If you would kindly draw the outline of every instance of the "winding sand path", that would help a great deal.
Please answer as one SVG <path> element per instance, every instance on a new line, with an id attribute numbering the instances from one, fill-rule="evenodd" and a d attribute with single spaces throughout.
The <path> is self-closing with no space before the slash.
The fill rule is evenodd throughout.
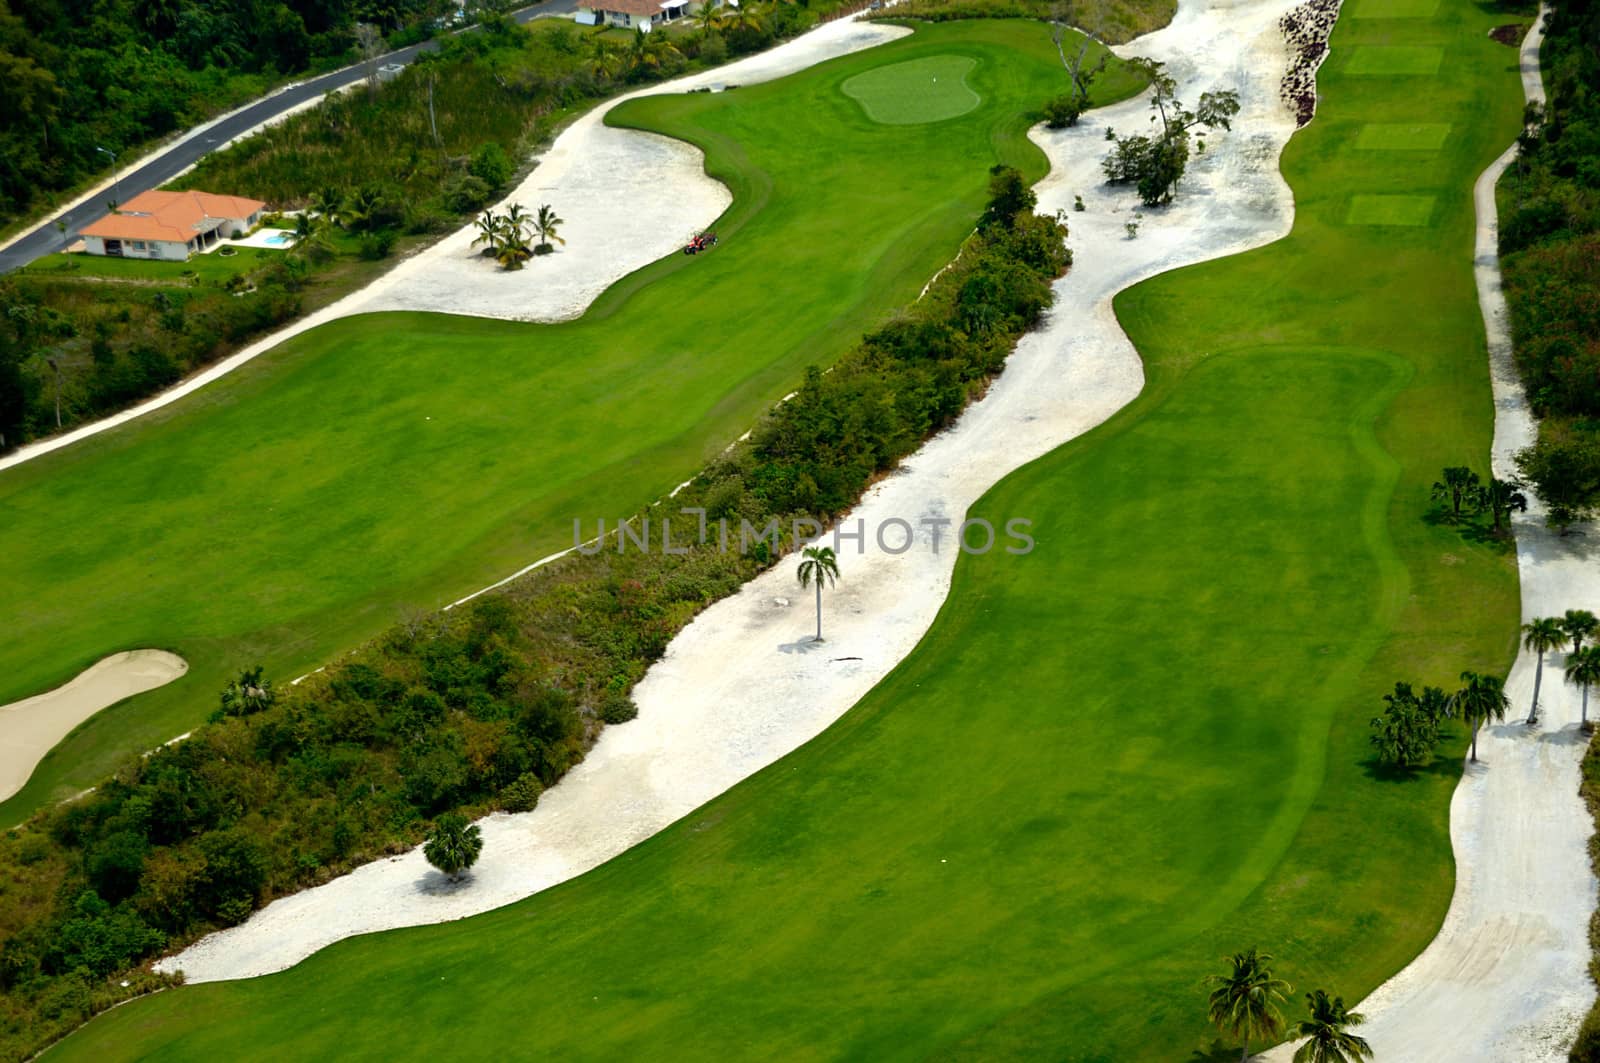
<path id="1" fill-rule="evenodd" d="M 340 879 L 273 903 L 243 925 L 211 936 L 159 965 L 202 982 L 280 971 L 332 942 L 360 933 L 460 918 L 512 902 L 587 871 L 657 831 L 820 733 L 888 673 L 922 639 L 946 596 L 956 556 L 947 533 L 937 552 L 925 528 L 915 548 L 897 556 L 878 548 L 869 530 L 863 554 L 847 541 L 840 557 L 846 579 L 828 595 L 828 642 L 811 645 L 811 601 L 797 595 L 789 565 L 770 572 L 708 609 L 679 635 L 637 688 L 638 719 L 606 730 L 585 761 L 548 792 L 534 813 L 486 817 L 484 858 L 463 885 L 452 889 L 416 851 L 366 866 Z M 1213 141 L 1194 161 L 1178 204 L 1146 216 L 1136 241 L 1124 235 L 1133 197 L 1106 191 L 1099 169 L 1105 127 L 1144 128 L 1148 109 L 1143 98 L 1090 114 L 1078 128 L 1034 134 L 1053 166 L 1038 188 L 1041 211 L 1069 210 L 1075 193 L 1084 196 L 1088 212 L 1069 214 L 1078 266 L 1056 285 L 1057 303 L 1044 327 L 1024 338 L 994 387 L 962 419 L 875 487 L 843 526 L 875 528 L 885 519 L 960 518 L 976 498 L 1007 473 L 1097 425 L 1136 396 L 1144 383 L 1140 360 L 1111 312 L 1114 293 L 1155 273 L 1263 245 L 1288 233 L 1294 205 L 1276 164 L 1294 124 L 1276 96 L 1287 59 L 1275 22 L 1294 0 L 1184 0 L 1172 25 L 1118 51 L 1164 59 L 1186 98 L 1219 86 L 1239 90 L 1242 107 L 1233 132 Z M 569 129 L 551 150 L 579 153 L 599 123 Z M 838 22 L 817 32 L 854 42 L 858 31 Z"/>
<path id="2" fill-rule="evenodd" d="M 188 665 L 183 658 L 166 651 L 145 649 L 116 653 L 95 663 L 65 684 L 50 691 L 0 707 L 0 801 L 10 797 L 22 788 L 42 757 L 76 727 L 96 713 L 124 699 L 167 684 L 187 673 Z"/>
<path id="3" fill-rule="evenodd" d="M 1579 693 L 1562 682 L 1563 654 L 1547 656 L 1539 726 L 1524 726 L 1532 696 L 1537 656 L 1520 653 L 1506 683 L 1512 706 L 1507 723 L 1486 729 L 1479 742 L 1479 764 L 1469 764 L 1451 804 L 1451 835 L 1456 857 L 1456 888 L 1441 932 L 1421 955 L 1359 1005 L 1369 1022 L 1360 1030 L 1384 1063 L 1456 1063 L 1475 1059 L 1503 1063 L 1559 1063 L 1597 994 L 1589 975 L 1588 921 L 1595 907 L 1597 884 L 1586 852 L 1593 825 L 1578 794 L 1584 741 L 1579 731 Z M 1508 320 L 1498 263 L 1494 185 L 1516 154 L 1512 146 L 1483 173 L 1474 187 L 1477 213 L 1476 276 L 1488 339 L 1496 412 L 1493 464 L 1497 476 L 1515 475 L 1514 452 L 1534 442 L 1537 429 L 1513 363 Z M 1564 538 L 1546 529 L 1542 504 L 1514 518 L 1524 618 L 1559 615 L 1571 608 L 1600 609 L 1600 529 L 1591 527 Z M 1528 100 L 1544 99 L 1539 69 L 1542 16 L 1521 47 L 1521 71 Z M 1291 1054 L 1286 1046 L 1262 1057 L 1275 1063 L 1287 1063 Z"/>

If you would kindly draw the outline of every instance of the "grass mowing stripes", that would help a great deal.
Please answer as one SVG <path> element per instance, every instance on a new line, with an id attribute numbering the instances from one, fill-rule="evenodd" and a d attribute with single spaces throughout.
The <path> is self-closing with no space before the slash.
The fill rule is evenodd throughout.
<path id="1" fill-rule="evenodd" d="M 179 989 L 114 1010 L 59 1046 L 51 1059 L 211 1059 L 313 1055 L 336 1043 L 351 1058 L 420 1058 L 480 1049 L 504 1058 L 1040 1059 L 1076 1063 L 1169 1063 L 1211 1050 L 1199 980 L 1226 952 L 1259 943 L 1301 991 L 1321 986 L 1356 1000 L 1413 956 L 1437 930 L 1453 888 L 1446 819 L 1464 742 L 1456 735 L 1432 771 L 1397 781 L 1372 764 L 1366 723 L 1395 679 L 1444 684 L 1463 668 L 1502 671 L 1514 655 L 1518 614 L 1514 558 L 1422 518 L 1441 466 L 1486 463 L 1494 414 L 1471 270 L 1473 178 L 1516 135 L 1522 106 L 1518 80 L 1486 33 L 1496 13 L 1451 0 L 1430 23 L 1340 23 L 1334 56 L 1382 30 L 1446 52 L 1452 60 L 1424 87 L 1324 68 L 1318 118 L 1292 141 L 1283 163 L 1299 207 L 1293 234 L 1270 248 L 1165 274 L 1121 294 L 1115 308 L 1147 363 L 1146 391 L 1107 424 L 1007 478 L 976 505 L 974 516 L 1033 515 L 1039 546 L 1028 558 L 963 558 L 936 625 L 909 659 L 822 737 L 614 861 L 542 896 L 463 922 L 346 941 L 273 978 Z M 1451 120 L 1459 133 L 1430 161 L 1347 151 L 1363 124 Z M 1345 225 L 1350 197 L 1377 189 L 1435 196 L 1435 222 L 1424 228 Z"/>
<path id="2" fill-rule="evenodd" d="M 657 127 L 706 149 L 708 170 L 735 192 L 714 254 L 670 257 L 622 279 L 579 320 L 550 327 L 417 313 L 362 315 L 310 330 L 178 404 L 0 475 L 0 613 L 19 636 L 0 642 L 0 705 L 60 683 L 111 651 L 144 646 L 172 649 L 191 661 L 186 678 L 94 717 L 56 748 L 20 793 L 0 806 L 0 821 L 13 824 L 42 803 L 92 786 L 123 758 L 158 744 L 204 720 L 231 669 L 262 662 L 279 681 L 309 670 L 417 608 L 433 608 L 571 543 L 573 519 L 621 518 L 670 491 L 795 386 L 806 366 L 829 362 L 916 293 L 958 248 L 983 204 L 990 165 L 1004 161 L 1042 177 L 1045 159 L 1025 138 L 1029 112 L 1060 83 L 1059 61 L 1044 23 L 1000 22 L 926 28 L 910 38 L 824 65 L 798 83 L 746 86 L 737 93 L 643 98 L 613 112 L 614 120 Z M 933 127 L 876 124 L 838 86 L 848 78 L 889 64 L 924 59 L 964 65 L 984 104 Z M 1140 81 L 1118 64 L 1096 86 L 1106 101 L 1130 95 Z"/>

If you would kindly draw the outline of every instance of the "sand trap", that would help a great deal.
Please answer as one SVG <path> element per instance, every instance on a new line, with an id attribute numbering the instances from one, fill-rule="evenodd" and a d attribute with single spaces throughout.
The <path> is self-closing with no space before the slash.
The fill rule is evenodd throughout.
<path id="1" fill-rule="evenodd" d="M 702 152 L 688 144 L 653 135 L 604 127 L 603 114 L 622 100 L 638 96 L 769 80 L 908 34 L 910 30 L 843 19 L 828 24 L 774 48 L 720 68 L 646 88 L 595 107 L 562 132 L 530 176 L 495 208 L 516 202 L 531 210 L 548 202 L 566 222 L 559 233 L 568 243 L 554 254 L 534 259 L 525 270 L 507 273 L 469 247 L 476 230 L 471 224 L 402 262 L 364 288 L 265 337 L 142 404 L 58 436 L 32 443 L 0 458 L 0 472 L 128 422 L 186 397 L 302 332 L 341 317 L 382 310 L 422 310 L 519 320 L 560 320 L 576 317 L 614 281 L 680 248 L 689 235 L 712 224 L 731 201 L 726 187 L 704 175 Z"/>
<path id="2" fill-rule="evenodd" d="M 1541 697 L 1541 724 L 1532 730 L 1523 725 L 1532 695 L 1536 658 L 1523 651 L 1508 676 L 1513 722 L 1488 729 L 1479 741 L 1480 764 L 1469 765 L 1451 806 L 1451 835 L 1457 863 L 1455 892 L 1441 932 L 1421 955 L 1359 1005 L 1370 1021 L 1361 1030 L 1384 1063 L 1490 1060 L 1500 1063 L 1557 1063 L 1567 1058 L 1567 1049 L 1597 993 L 1586 971 L 1590 956 L 1587 929 L 1598 887 L 1585 849 L 1593 825 L 1577 793 L 1584 742 L 1578 732 L 1579 692 L 1562 682 L 1563 654 L 1549 655 Z M 1477 180 L 1476 276 L 1488 337 L 1497 414 L 1493 455 L 1496 475 L 1514 474 L 1513 453 L 1535 440 L 1536 428 L 1514 366 L 1496 249 L 1495 182 L 1514 156 L 1512 148 Z M 1559 615 L 1569 608 L 1600 609 L 1600 527 L 1562 538 L 1545 528 L 1543 507 L 1536 503 L 1515 519 L 1524 618 Z M 1537 63 L 1543 13 L 1521 48 L 1524 85 L 1529 100 L 1544 99 Z M 1291 1053 L 1284 1047 L 1262 1058 L 1286 1063 Z"/>
<path id="3" fill-rule="evenodd" d="M 281 970 L 326 945 L 354 934 L 460 918 L 509 903 L 582 873 L 630 847 L 820 733 L 876 684 L 924 636 L 947 592 L 956 555 L 947 539 L 936 555 L 925 540 L 899 557 L 878 550 L 869 540 L 868 554 L 846 545 L 840 587 L 827 595 L 828 642 L 811 645 L 812 611 L 786 563 L 708 609 L 676 638 L 637 689 L 638 719 L 606 730 L 591 754 L 527 814 L 484 819 L 485 857 L 463 886 L 449 889 L 417 851 L 366 866 L 333 882 L 275 902 L 241 926 L 208 937 L 160 966 L 185 971 L 191 981 L 239 978 Z M 1133 195 L 1106 189 L 1099 169 L 1107 123 L 1125 131 L 1148 125 L 1143 98 L 1093 113 L 1076 129 L 1034 132 L 1053 169 L 1039 188 L 1041 211 L 1069 210 L 1075 193 L 1083 195 L 1089 211 L 1069 214 L 1078 266 L 1056 286 L 1057 306 L 1042 329 L 1024 338 L 1000 379 L 955 427 L 927 445 L 874 488 L 846 522 L 962 515 L 977 497 L 1007 473 L 1099 424 L 1137 395 L 1143 384 L 1142 364 L 1111 313 L 1112 294 L 1157 272 L 1263 245 L 1287 233 L 1294 206 L 1276 164 L 1295 123 L 1277 96 L 1287 57 L 1275 22 L 1296 0 L 1239 3 L 1184 0 L 1172 25 L 1119 51 L 1165 59 L 1187 99 L 1220 84 L 1240 91 L 1242 110 L 1231 133 L 1209 138 L 1173 208 L 1146 213 L 1138 240 L 1127 240 L 1123 226 L 1132 215 Z M 818 34 L 856 32 L 836 22 Z"/>
<path id="4" fill-rule="evenodd" d="M 117 653 L 102 659 L 65 684 L 53 690 L 0 707 L 0 800 L 5 800 L 21 789 L 42 757 L 78 725 L 96 713 L 128 697 L 160 687 L 184 675 L 189 667 L 183 658 L 165 651 L 146 649 Z"/>

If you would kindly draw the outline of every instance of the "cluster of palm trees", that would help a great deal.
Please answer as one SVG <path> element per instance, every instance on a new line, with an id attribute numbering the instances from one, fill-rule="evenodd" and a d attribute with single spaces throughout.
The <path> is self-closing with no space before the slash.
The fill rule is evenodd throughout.
<path id="1" fill-rule="evenodd" d="M 512 203 L 502 215 L 488 209 L 476 221 L 478 232 L 471 245 L 485 244 L 482 254 L 494 257 L 504 270 L 520 270 L 531 257 L 550 253 L 555 243 L 566 243 L 556 232 L 563 222 L 548 203 L 540 205 L 536 214 L 529 215 L 520 204 Z M 536 235 L 538 242 L 530 242 Z"/>
<path id="2" fill-rule="evenodd" d="M 1600 683 L 1600 645 L 1584 645 L 1585 639 L 1593 639 L 1600 630 L 1600 618 L 1588 610 L 1570 609 L 1561 617 L 1534 618 L 1522 627 L 1524 648 L 1538 654 L 1534 692 L 1527 722 L 1531 725 L 1538 721 L 1543 668 L 1546 654 L 1560 650 L 1570 642 L 1571 650 L 1567 654 L 1564 672 L 1566 681 L 1579 686 L 1582 692 L 1581 726 L 1587 731 L 1587 701 L 1590 687 Z"/>
<path id="3" fill-rule="evenodd" d="M 1274 975 L 1270 965 L 1272 957 L 1253 948 L 1227 957 L 1228 972 L 1207 977 L 1205 984 L 1213 988 L 1208 1000 L 1208 1018 L 1223 1033 L 1241 1040 L 1241 1063 L 1248 1060 L 1250 1042 L 1279 1036 L 1289 1028 L 1280 1006 L 1293 987 Z M 1304 1039 L 1293 1055 L 1294 1063 L 1358 1063 L 1375 1058 L 1369 1043 L 1350 1030 L 1366 1021 L 1363 1015 L 1348 1010 L 1341 997 L 1332 997 L 1323 989 L 1306 994 L 1307 1015 L 1289 1031 L 1294 1040 Z"/>
<path id="4" fill-rule="evenodd" d="M 1459 717 L 1472 733 L 1471 758 L 1476 763 L 1478 732 L 1489 721 L 1503 721 L 1510 704 L 1500 677 L 1464 670 L 1459 677 L 1462 686 L 1450 695 L 1436 687 L 1425 687 L 1419 696 L 1408 683 L 1397 682 L 1393 693 L 1384 696 L 1386 706 L 1382 715 L 1373 719 L 1371 740 L 1381 758 L 1401 768 L 1415 767 L 1427 760 L 1439 738 L 1439 729 L 1446 718 Z"/>
<path id="5" fill-rule="evenodd" d="M 1502 480 L 1492 476 L 1485 482 L 1467 466 L 1444 468 L 1441 479 L 1432 485 L 1432 499 L 1449 504 L 1452 519 L 1459 521 L 1467 510 L 1477 513 L 1487 512 L 1491 515 L 1494 532 L 1504 531 L 1512 511 L 1526 511 L 1528 503 L 1524 489 L 1526 485 L 1518 479 Z"/>

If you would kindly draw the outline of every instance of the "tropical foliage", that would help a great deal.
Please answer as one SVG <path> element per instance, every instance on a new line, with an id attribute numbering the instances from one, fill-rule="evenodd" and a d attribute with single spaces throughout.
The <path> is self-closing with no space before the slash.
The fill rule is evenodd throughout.
<path id="1" fill-rule="evenodd" d="M 815 584 L 816 598 L 816 641 L 822 641 L 822 590 L 825 583 L 832 585 L 836 583 L 839 573 L 835 551 L 830 547 L 819 547 L 807 546 L 802 551 L 802 560 L 797 570 L 797 578 L 802 588 Z"/>
<path id="2" fill-rule="evenodd" d="M 1160 62 L 1143 58 L 1129 61 L 1144 70 L 1151 83 L 1152 122 L 1159 120 L 1159 128 L 1151 135 L 1117 136 L 1108 128 L 1108 137 L 1114 144 L 1113 150 L 1101 164 L 1108 184 L 1134 184 L 1145 206 L 1156 206 L 1172 202 L 1190 157 L 1192 130 L 1229 129 L 1241 106 L 1234 90 L 1216 90 L 1202 93 L 1194 110 L 1187 109 L 1177 96 L 1177 83 Z"/>
<path id="3" fill-rule="evenodd" d="M 1296 1037 L 1307 1038 L 1294 1052 L 1293 1063 L 1357 1063 L 1375 1058 L 1369 1043 L 1351 1031 L 1351 1027 L 1362 1025 L 1366 1018 L 1358 1013 L 1348 1011 L 1341 997 L 1330 998 L 1325 990 L 1319 989 L 1307 995 L 1309 1018 L 1300 1021 L 1296 1027 Z"/>
<path id="4" fill-rule="evenodd" d="M 452 881 L 459 881 L 463 874 L 476 863 L 481 853 L 483 844 L 480 828 L 460 813 L 452 812 L 439 816 L 423 847 L 424 857 L 434 867 L 443 873 Z"/>
<path id="5" fill-rule="evenodd" d="M 1529 107 L 1517 158 L 1499 184 L 1500 251 L 1517 364 L 1535 412 L 1542 418 L 1538 443 L 1521 455 L 1521 468 L 1548 506 L 1551 523 L 1564 525 L 1583 518 L 1600 502 L 1600 60 L 1600 8 L 1586 0 L 1555 0 L 1550 6 L 1540 58 L 1547 103 Z"/>
<path id="6" fill-rule="evenodd" d="M 1451 710 L 1465 722 L 1471 733 L 1471 760 L 1476 763 L 1478 731 L 1490 721 L 1503 721 L 1510 702 L 1504 692 L 1503 682 L 1499 677 L 1484 675 L 1471 671 L 1463 671 L 1459 676 L 1462 686 L 1450 697 Z"/>

